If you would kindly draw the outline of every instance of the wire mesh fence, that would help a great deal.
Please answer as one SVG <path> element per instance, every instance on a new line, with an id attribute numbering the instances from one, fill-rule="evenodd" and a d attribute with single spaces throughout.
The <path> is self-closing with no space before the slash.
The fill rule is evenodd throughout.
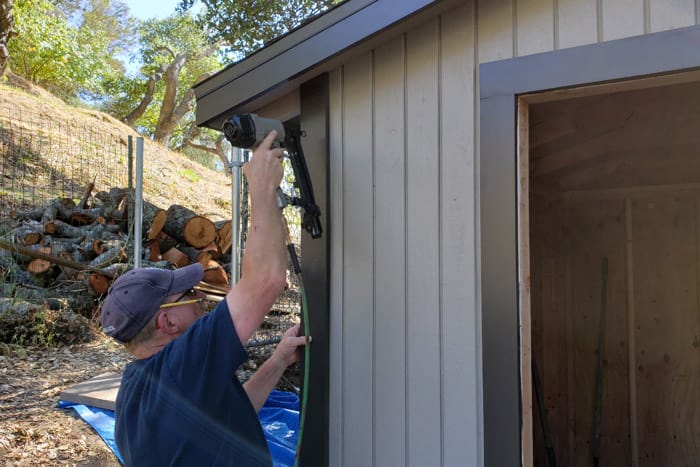
<path id="1" fill-rule="evenodd" d="M 10 103 L 0 100 L 0 208 L 0 237 L 16 227 L 16 214 L 45 206 L 56 199 L 80 200 L 88 190 L 107 191 L 118 187 L 122 188 L 133 187 L 133 146 L 128 135 L 115 133 L 112 126 L 102 124 L 101 114 L 94 112 L 95 121 L 88 124 L 73 119 L 68 115 L 54 116 L 41 109 L 35 112 L 14 107 Z M 249 347 L 255 361 L 245 371 L 252 371 L 258 363 L 268 357 L 286 329 L 299 319 L 299 296 L 294 276 L 289 274 L 289 287 L 282 294 Z M 133 251 L 133 223 L 127 226 L 127 250 Z M 14 295 L 18 288 L 1 289 L 0 298 L 7 295 L 9 289 Z M 0 263 L 1 282 L 7 282 L 8 277 Z M 176 192 L 172 203 L 178 203 Z M 94 297 L 95 302 L 99 304 L 100 297 Z"/>
<path id="2" fill-rule="evenodd" d="M 97 189 L 128 186 L 129 170 L 127 137 L 108 132 L 96 125 L 87 125 L 76 120 L 56 119 L 39 112 L 31 112 L 0 104 L 0 153 L 2 157 L 0 188 L 0 202 L 3 218 L 13 210 L 32 208 L 43 205 L 53 198 L 80 198 L 89 184 L 94 182 Z"/>

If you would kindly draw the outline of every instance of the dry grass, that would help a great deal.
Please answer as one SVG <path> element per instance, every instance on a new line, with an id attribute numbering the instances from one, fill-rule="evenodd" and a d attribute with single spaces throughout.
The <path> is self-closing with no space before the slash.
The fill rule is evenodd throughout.
<path id="1" fill-rule="evenodd" d="M 143 179 L 144 199 L 164 209 L 173 204 L 181 204 L 215 221 L 231 217 L 231 180 L 226 174 L 214 171 L 184 156 L 146 138 L 144 142 L 144 166 Z M 27 135 L 36 134 L 45 125 L 46 129 L 58 123 L 73 128 L 87 128 L 99 135 L 115 135 L 112 144 L 126 148 L 128 136 L 139 137 L 132 128 L 102 112 L 70 106 L 41 88 L 13 77 L 10 84 L 0 84 L 0 117 L 8 118 L 13 125 L 26 125 L 15 132 Z M 72 132 L 61 135 L 50 134 L 45 137 L 52 140 L 48 150 L 37 156 L 42 158 L 31 172 L 26 174 L 36 186 L 48 186 L 52 180 L 41 179 L 41 169 L 51 166 L 54 171 L 72 167 L 75 148 L 81 145 L 80 141 L 71 140 Z M 12 159 L 5 156 L 0 177 L 6 178 L 13 172 Z M 126 174 L 125 161 L 90 160 L 106 169 L 111 165 L 122 163 Z M 98 178 L 95 190 L 107 190 L 112 187 Z M 107 158 L 112 155 L 98 153 L 93 158 Z M 93 180 L 81 180 L 83 187 Z M 38 128 L 25 128 L 30 123 Z"/>

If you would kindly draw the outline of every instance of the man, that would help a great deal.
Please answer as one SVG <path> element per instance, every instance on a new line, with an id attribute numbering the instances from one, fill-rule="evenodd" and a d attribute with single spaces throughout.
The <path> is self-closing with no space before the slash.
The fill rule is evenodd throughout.
<path id="1" fill-rule="evenodd" d="M 136 359 L 125 368 L 116 402 L 116 442 L 127 466 L 205 466 L 224 465 L 247 466 L 271 466 L 271 459 L 257 414 L 287 366 L 297 361 L 297 347 L 306 343 L 306 337 L 298 337 L 299 325 L 288 330 L 274 353 L 245 385 L 241 385 L 234 372 L 247 358 L 243 345 L 260 325 L 285 283 L 286 263 L 285 230 L 275 191 L 282 178 L 282 149 L 270 147 L 276 135 L 272 132 L 255 151 L 252 160 L 243 168 L 250 188 L 252 223 L 243 259 L 241 279 L 213 311 L 204 317 L 201 301 L 204 295 L 192 288 L 203 278 L 202 266 L 195 264 L 173 271 L 148 268 L 129 271 L 114 282 L 102 306 L 101 323 L 104 332 L 124 344 Z"/>

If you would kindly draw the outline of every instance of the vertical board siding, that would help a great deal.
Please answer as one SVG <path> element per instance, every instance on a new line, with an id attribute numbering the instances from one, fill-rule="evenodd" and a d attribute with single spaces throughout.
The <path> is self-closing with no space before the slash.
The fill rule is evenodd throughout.
<path id="1" fill-rule="evenodd" d="M 481 63 L 512 58 L 514 55 L 514 37 L 513 0 L 477 0 L 478 24 L 478 56 Z"/>
<path id="2" fill-rule="evenodd" d="M 458 8 L 405 33 L 367 54 L 346 63 L 330 73 L 331 287 L 331 350 L 330 465 L 342 467 L 393 466 L 483 466 L 481 351 L 481 317 L 477 305 L 479 287 L 477 237 L 479 226 L 477 172 L 479 108 L 475 67 L 481 63 L 592 43 L 688 25 L 697 21 L 694 0 L 466 0 Z M 591 381 L 577 382 L 590 389 Z"/>
<path id="3" fill-rule="evenodd" d="M 696 0 L 493 0 L 477 0 L 478 22 L 478 44 L 479 62 L 483 63 L 594 43 L 689 26 L 698 24 Z"/>
<path id="4" fill-rule="evenodd" d="M 558 45 L 558 48 L 566 48 L 591 44 L 597 42 L 598 38 L 598 10 L 596 1 L 566 0 L 555 0 L 557 4 L 557 28 L 556 32 Z"/>
<path id="5" fill-rule="evenodd" d="M 554 5 L 554 0 L 516 0 L 516 21 L 517 43 L 517 55 L 520 56 L 549 51 L 553 50 L 555 46 L 554 26 L 555 22 Z"/>
<path id="6" fill-rule="evenodd" d="M 440 187 L 439 168 L 440 146 L 438 136 L 440 103 L 439 98 L 439 21 L 434 20 L 409 32 L 406 39 L 407 99 L 406 105 L 407 211 L 406 225 L 407 235 L 407 274 L 406 278 L 407 296 L 407 392 L 408 466 L 440 465 L 441 440 L 441 377 L 440 355 L 441 337 L 439 333 L 441 309 L 439 298 L 440 265 L 439 256 L 440 213 L 438 196 Z"/>
<path id="7" fill-rule="evenodd" d="M 649 0 L 650 6 L 650 32 L 655 32 L 689 26 L 695 24 L 695 0 Z"/>
<path id="8" fill-rule="evenodd" d="M 477 466 L 480 447 L 478 398 L 480 384 L 478 358 L 479 329 L 476 309 L 475 246 L 475 230 L 477 223 L 475 216 L 475 126 L 474 111 L 475 63 L 474 50 L 463 44 L 474 44 L 474 0 L 467 0 L 464 5 L 442 18 L 440 91 L 441 111 L 440 145 L 441 149 L 440 185 L 440 241 L 442 324 L 440 334 L 442 338 L 443 466 Z"/>
<path id="9" fill-rule="evenodd" d="M 374 87 L 374 122 L 375 143 L 374 147 L 375 197 L 375 305 L 376 309 L 375 324 L 376 339 L 375 348 L 375 402 L 374 442 L 376 447 L 375 466 L 406 465 L 406 291 L 405 287 L 406 267 L 406 178 L 405 145 L 406 135 L 404 120 L 406 91 L 405 84 L 405 50 L 404 37 L 402 36 L 375 50 Z"/>
<path id="10" fill-rule="evenodd" d="M 602 19 L 602 40 L 605 41 L 644 34 L 645 30 L 645 12 L 644 4 L 645 0 L 602 0 L 601 12 L 598 13 Z"/>
<path id="11" fill-rule="evenodd" d="M 373 300 L 374 260 L 373 229 L 374 223 L 373 202 L 372 85 L 372 55 L 366 54 L 344 66 L 343 111 L 343 253 L 343 333 L 342 342 L 344 391 L 343 395 L 344 465 L 373 466 L 372 432 L 374 403 L 373 399 L 374 331 L 374 305 Z"/>

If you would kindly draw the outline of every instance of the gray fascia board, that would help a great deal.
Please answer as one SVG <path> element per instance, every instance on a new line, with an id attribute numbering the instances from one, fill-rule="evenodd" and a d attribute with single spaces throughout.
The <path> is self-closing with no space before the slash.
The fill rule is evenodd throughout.
<path id="1" fill-rule="evenodd" d="M 298 28 L 270 43 L 239 62 L 227 66 L 210 77 L 196 84 L 193 88 L 198 98 L 202 97 L 226 84 L 278 55 L 287 51 L 295 45 L 308 39 L 378 0 L 351 0 L 343 3 L 323 14 L 308 24 Z"/>
<path id="2" fill-rule="evenodd" d="M 304 27 L 297 31 L 300 35 L 291 35 L 271 45 L 282 51 L 274 56 L 265 53 L 251 57 L 223 70 L 194 88 L 197 99 L 197 110 L 196 121 L 197 125 L 211 126 L 212 122 L 220 119 L 226 113 L 252 99 L 278 87 L 295 77 L 378 33 L 388 27 L 414 14 L 436 2 L 436 0 L 376 0 L 352 11 L 349 15 L 320 30 L 312 22 L 307 26 L 312 29 L 313 34 L 303 33 Z"/>
<path id="3" fill-rule="evenodd" d="M 567 49 L 565 54 L 560 51 L 553 51 L 507 60 L 485 63 L 480 65 L 481 76 L 488 78 L 480 80 L 481 99 L 510 94 L 519 95 L 628 79 L 631 76 L 650 76 L 666 73 L 670 70 L 689 69 L 696 69 L 700 60 L 700 29 L 697 25 L 690 27 L 625 38 Z"/>

